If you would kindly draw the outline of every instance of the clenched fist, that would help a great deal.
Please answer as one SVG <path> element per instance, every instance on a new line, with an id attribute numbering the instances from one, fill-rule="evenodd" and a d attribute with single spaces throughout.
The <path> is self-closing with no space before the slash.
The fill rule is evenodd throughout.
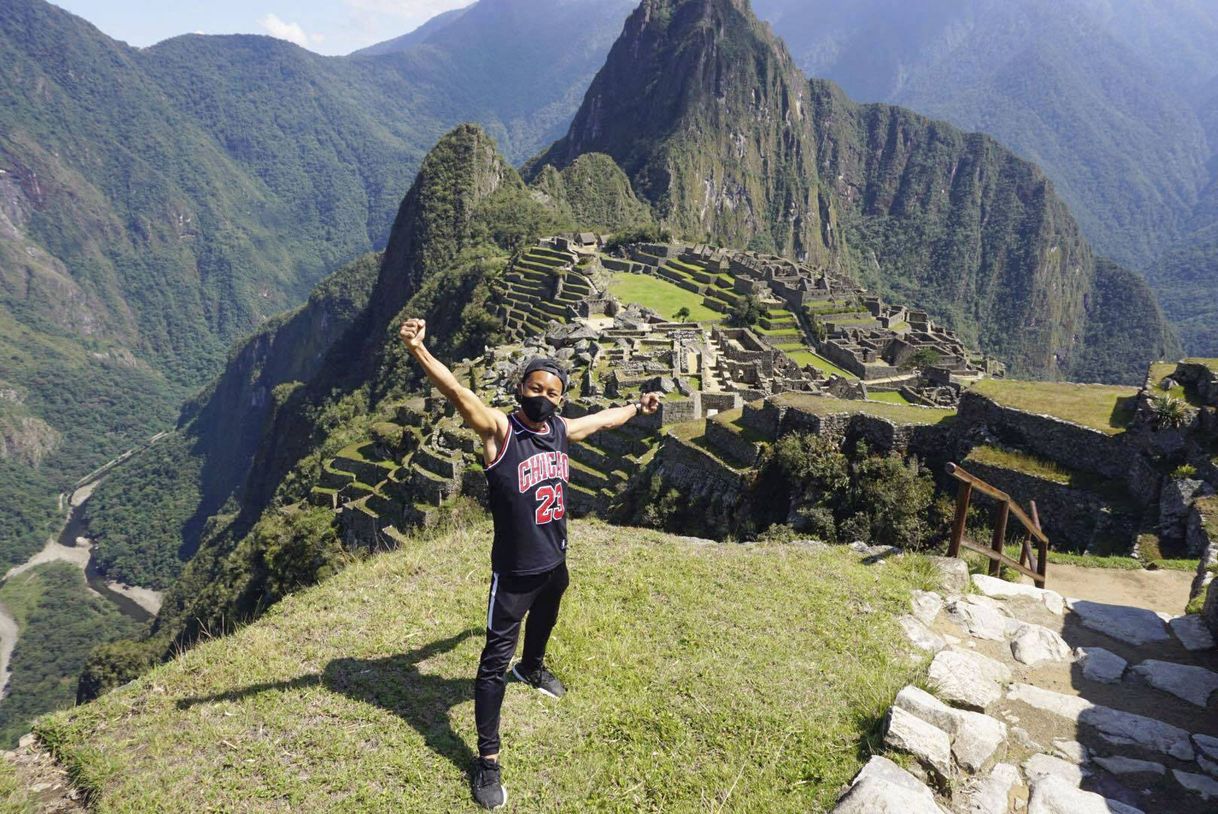
<path id="1" fill-rule="evenodd" d="M 408 349 L 412 350 L 422 347 L 425 335 L 426 325 L 425 320 L 412 318 L 404 321 L 399 331 L 399 335 Z"/>
<path id="2" fill-rule="evenodd" d="M 641 395 L 638 403 L 642 413 L 647 415 L 654 414 L 658 409 L 660 405 L 660 395 L 654 392 L 650 392 Z"/>

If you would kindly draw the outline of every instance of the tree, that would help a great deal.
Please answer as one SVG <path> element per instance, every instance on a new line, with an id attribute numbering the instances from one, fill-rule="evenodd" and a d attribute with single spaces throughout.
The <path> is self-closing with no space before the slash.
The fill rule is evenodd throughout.
<path id="1" fill-rule="evenodd" d="M 747 327 L 757 324 L 764 310 L 760 300 L 755 294 L 749 294 L 732 306 L 728 313 L 728 323 L 736 327 Z"/>
<path id="2" fill-rule="evenodd" d="M 691 310 L 687 307 L 683 306 L 675 312 L 674 317 L 677 321 L 684 322 L 688 321 L 688 320 L 691 315 Z"/>
<path id="3" fill-rule="evenodd" d="M 938 352 L 931 348 L 927 347 L 923 347 L 918 349 L 900 365 L 901 369 L 907 370 L 912 369 L 924 369 L 935 365 L 939 363 L 941 356 Z"/>

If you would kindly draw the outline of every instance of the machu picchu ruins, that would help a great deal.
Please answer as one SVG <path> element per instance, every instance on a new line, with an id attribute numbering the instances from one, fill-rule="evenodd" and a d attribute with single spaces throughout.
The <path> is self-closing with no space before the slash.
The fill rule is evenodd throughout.
<path id="1" fill-rule="evenodd" d="M 567 365 L 572 378 L 564 413 L 573 417 L 621 402 L 644 390 L 663 394 L 660 411 L 572 447 L 570 501 L 575 514 L 604 513 L 630 499 L 628 490 L 638 470 L 708 508 L 706 515 L 727 529 L 733 508 L 747 504 L 749 477 L 770 445 L 791 432 L 827 435 L 839 444 L 915 455 L 936 471 L 951 460 L 1040 506 L 1046 530 L 1062 550 L 1093 554 L 1133 554 L 1152 536 L 1196 556 L 1207 550 L 1200 518 L 1218 465 L 1205 452 L 1206 439 L 1218 435 L 1218 388 L 1205 361 L 1153 364 L 1142 388 L 1007 380 L 1001 363 L 970 349 L 923 312 L 885 303 L 845 276 L 769 255 L 676 243 L 613 244 L 609 237 L 586 233 L 546 238 L 520 252 L 492 281 L 492 300 L 510 341 L 454 364 L 454 372 L 489 403 L 510 410 L 520 365 L 533 355 L 550 355 Z M 326 463 L 311 500 L 339 512 L 349 544 L 390 545 L 410 526 L 429 523 L 446 498 L 461 493 L 480 497 L 485 487 L 478 444 L 445 399 L 435 391 L 396 405 L 394 417 Z M 1164 398 L 1186 405 L 1177 426 L 1164 428 L 1157 404 Z M 1164 461 L 1186 457 L 1193 480 L 1163 471 Z"/>

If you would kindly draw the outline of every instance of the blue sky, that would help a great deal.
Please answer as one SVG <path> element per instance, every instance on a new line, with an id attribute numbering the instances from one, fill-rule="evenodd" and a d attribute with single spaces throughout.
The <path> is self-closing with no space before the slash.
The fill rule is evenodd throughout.
<path id="1" fill-rule="evenodd" d="M 321 54 L 342 54 L 407 33 L 438 13 L 470 4 L 471 0 L 53 0 L 54 4 L 89 21 L 106 34 L 134 46 L 143 47 L 180 34 L 198 32 L 210 34 L 253 33 L 277 36 Z"/>

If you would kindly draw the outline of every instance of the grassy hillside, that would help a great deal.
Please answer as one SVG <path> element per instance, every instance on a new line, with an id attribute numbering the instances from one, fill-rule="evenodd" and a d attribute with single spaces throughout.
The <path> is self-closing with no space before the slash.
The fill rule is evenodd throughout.
<path id="1" fill-rule="evenodd" d="M 505 779 L 513 801 L 525 810 L 685 810 L 727 803 L 771 812 L 824 809 L 869 754 L 878 721 L 896 691 L 918 671 L 908 656 L 894 615 L 905 607 L 911 587 L 926 585 L 926 561 L 911 555 L 865 567 L 849 549 L 812 550 L 792 545 L 698 545 L 656 532 L 583 521 L 572 523 L 571 584 L 547 659 L 571 690 L 560 703 L 510 684 L 503 715 Z M 466 773 L 474 745 L 472 689 L 486 605 L 490 524 L 483 520 L 409 540 L 401 549 L 353 565 L 319 586 L 286 598 L 257 622 L 228 637 L 208 641 L 92 703 L 44 717 L 34 727 L 105 811 L 356 810 L 455 811 L 469 805 Z"/>

